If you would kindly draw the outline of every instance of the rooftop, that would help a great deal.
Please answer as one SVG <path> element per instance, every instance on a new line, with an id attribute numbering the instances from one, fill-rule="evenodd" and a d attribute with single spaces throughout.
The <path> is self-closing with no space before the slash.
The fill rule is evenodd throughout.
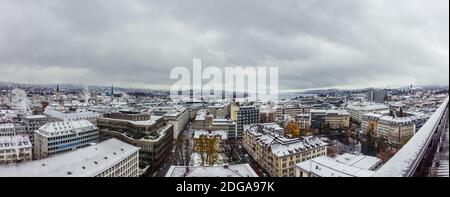
<path id="1" fill-rule="evenodd" d="M 25 148 L 31 148 L 32 146 L 28 136 L 16 135 L 14 136 L 0 136 L 0 150 L 12 149 Z"/>
<path id="2" fill-rule="evenodd" d="M 349 165 L 348 163 L 344 163 L 340 162 L 335 159 L 325 156 L 322 156 L 315 158 L 296 164 L 297 167 L 305 171 L 313 174 L 320 177 L 369 177 L 373 175 L 374 171 L 369 170 L 355 166 Z"/>
<path id="3" fill-rule="evenodd" d="M 335 160 L 342 163 L 356 167 L 363 169 L 371 170 L 372 169 L 377 166 L 381 163 L 381 160 L 376 157 L 369 156 L 363 155 L 357 155 L 346 153 L 336 157 Z"/>
<path id="4" fill-rule="evenodd" d="M 47 118 L 47 116 L 41 115 L 28 115 L 30 116 L 25 116 L 26 119 L 43 119 Z"/>
<path id="5" fill-rule="evenodd" d="M 166 175 L 166 177 L 258 177 L 255 171 L 251 168 L 249 164 L 234 164 L 236 165 L 220 166 L 197 167 L 187 166 L 171 166 Z"/>
<path id="6" fill-rule="evenodd" d="M 148 120 L 139 121 L 135 121 L 123 119 L 106 118 L 102 118 L 102 119 L 107 120 L 112 120 L 128 122 L 135 125 L 140 126 L 150 126 L 154 125 L 157 121 L 158 120 L 162 118 L 162 116 L 150 116 L 150 119 Z"/>
<path id="7" fill-rule="evenodd" d="M 58 135 L 62 135 L 72 133 L 80 132 L 84 131 L 88 129 L 94 129 L 98 128 L 93 125 L 93 124 L 86 120 L 78 120 L 80 121 L 61 122 L 51 122 L 47 123 L 39 128 L 36 132 L 38 132 L 44 135 L 51 136 Z"/>
<path id="8" fill-rule="evenodd" d="M 265 147 L 271 146 L 270 147 L 271 152 L 278 157 L 282 157 L 287 156 L 312 149 L 328 145 L 324 142 L 318 138 L 313 136 L 294 138 L 288 138 L 283 135 L 282 136 L 283 130 L 279 125 L 272 123 L 266 123 L 268 124 L 252 125 L 247 125 L 243 129 L 251 135 L 254 135 L 258 142 Z"/>
<path id="9" fill-rule="evenodd" d="M 104 142 L 74 151 L 59 155 L 56 155 L 45 159 L 4 166 L 0 166 L 0 177 L 91 177 L 95 176 L 138 151 L 138 148 L 113 138 Z"/>

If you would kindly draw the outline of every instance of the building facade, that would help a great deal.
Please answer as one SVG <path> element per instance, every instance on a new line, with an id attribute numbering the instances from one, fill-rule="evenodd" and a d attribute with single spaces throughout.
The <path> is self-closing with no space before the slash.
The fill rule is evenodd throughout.
<path id="1" fill-rule="evenodd" d="M 0 165 L 15 163 L 20 163 L 26 161 L 31 161 L 32 159 L 32 145 L 27 135 L 17 135 L 13 136 L 0 136 Z"/>
<path id="2" fill-rule="evenodd" d="M 236 132 L 237 128 L 237 124 L 230 119 L 214 119 L 212 114 L 208 114 L 206 111 L 200 110 L 197 114 L 197 115 L 193 123 L 192 129 L 199 130 L 215 131 L 219 130 L 223 131 L 227 131 L 228 140 L 229 139 L 236 139 L 237 134 Z"/>
<path id="3" fill-rule="evenodd" d="M 0 177 L 135 177 L 139 176 L 139 148 L 120 141 L 116 139 L 109 139 L 109 140 L 70 152 L 54 156 L 39 160 L 21 163 L 17 165 L 0 166 Z"/>
<path id="4" fill-rule="evenodd" d="M 187 108 L 180 106 L 174 106 L 172 110 L 167 113 L 163 116 L 165 121 L 169 124 L 173 124 L 173 139 L 177 139 L 180 134 L 186 127 L 189 122 L 189 110 L 187 110 Z"/>
<path id="5" fill-rule="evenodd" d="M 342 129 L 348 128 L 350 123 L 350 114 L 345 110 L 330 110 L 316 109 L 312 109 L 310 112 L 310 126 L 311 128 L 323 130 L 326 127 L 333 130 Z"/>
<path id="6" fill-rule="evenodd" d="M 36 159 L 40 159 L 59 154 L 69 152 L 81 148 L 88 146 L 90 144 L 99 142 L 99 132 L 98 128 L 87 120 L 79 120 L 81 121 L 59 122 L 50 122 L 44 125 L 34 132 L 34 140 L 35 140 L 33 149 L 34 155 Z"/>
<path id="7" fill-rule="evenodd" d="M 400 147 L 404 145 L 414 135 L 416 130 L 416 126 L 413 118 L 409 117 L 395 117 L 374 113 L 368 113 L 363 116 L 361 126 L 364 133 L 369 134 L 375 137 L 383 138 L 387 142 L 395 146 Z"/>
<path id="8" fill-rule="evenodd" d="M 103 140 L 111 138 L 115 138 L 140 148 L 140 152 L 145 155 L 146 162 L 149 162 L 150 167 L 156 166 L 160 164 L 170 151 L 172 147 L 171 143 L 173 139 L 173 124 L 166 124 L 161 116 L 151 116 L 147 114 L 143 117 L 131 115 L 141 120 L 130 120 L 130 117 L 123 117 L 123 114 L 119 116 L 111 116 L 107 115 L 108 118 L 99 118 L 97 124 L 101 134 L 101 139 Z"/>
<path id="9" fill-rule="evenodd" d="M 387 95 L 385 90 L 381 89 L 369 89 L 368 91 L 367 89 L 366 97 L 368 102 L 380 103 L 384 103 L 386 99 L 386 95 Z"/>
<path id="10" fill-rule="evenodd" d="M 364 114 L 372 112 L 377 113 L 384 113 L 389 111 L 389 107 L 385 105 L 381 104 L 365 103 L 359 103 L 355 104 L 351 104 L 346 107 L 346 109 L 350 114 L 351 120 L 357 123 L 361 123 L 362 118 Z"/>
<path id="11" fill-rule="evenodd" d="M 30 116 L 25 116 L 23 119 L 25 125 L 27 130 L 27 134 L 29 137 L 32 144 L 34 144 L 34 131 L 38 130 L 41 126 L 45 125 L 48 121 L 48 119 L 46 116 L 42 115 L 32 115 Z"/>
<path id="12" fill-rule="evenodd" d="M 295 175 L 295 164 L 304 161 L 320 156 L 326 155 L 327 153 L 326 143 L 315 137 L 286 138 L 283 134 L 284 132 L 282 128 L 275 124 L 263 124 L 259 125 L 247 125 L 243 134 L 243 146 L 252 157 L 256 161 L 260 164 L 263 169 L 271 176 L 278 177 L 287 177 Z"/>
<path id="13" fill-rule="evenodd" d="M 237 112 L 237 126 L 236 139 L 238 139 L 242 138 L 242 134 L 244 129 L 244 125 L 257 124 L 260 122 L 259 119 L 259 109 L 258 109 L 254 106 L 240 106 L 239 110 Z"/>

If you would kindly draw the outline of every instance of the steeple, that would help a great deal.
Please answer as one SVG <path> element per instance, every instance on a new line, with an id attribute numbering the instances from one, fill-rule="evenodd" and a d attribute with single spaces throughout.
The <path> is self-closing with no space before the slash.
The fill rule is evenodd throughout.
<path id="1" fill-rule="evenodd" d="M 112 83 L 111 88 L 111 96 L 115 95 L 114 94 L 114 88 Z"/>
<path id="2" fill-rule="evenodd" d="M 56 92 L 59 92 L 59 85 L 57 85 L 56 90 Z"/>

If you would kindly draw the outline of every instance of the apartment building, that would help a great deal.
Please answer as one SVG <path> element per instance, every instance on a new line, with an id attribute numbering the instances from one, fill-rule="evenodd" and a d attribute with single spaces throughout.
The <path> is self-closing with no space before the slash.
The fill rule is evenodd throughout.
<path id="1" fill-rule="evenodd" d="M 49 121 L 61 121 L 65 122 L 83 120 L 87 120 L 92 123 L 96 125 L 96 119 L 101 115 L 95 112 L 82 110 L 78 110 L 74 112 L 63 112 L 58 110 L 51 107 L 47 107 L 43 113 L 46 117 L 47 116 Z"/>
<path id="2" fill-rule="evenodd" d="M 250 125 L 245 126 L 243 137 L 243 146 L 252 157 L 256 161 L 260 164 L 263 169 L 268 172 L 270 176 L 279 177 L 295 176 L 295 164 L 301 162 L 317 157 L 322 156 L 327 154 L 326 143 L 313 136 L 296 138 L 289 138 L 283 135 L 284 131 L 281 127 L 273 123 L 270 124 Z"/>
<path id="3" fill-rule="evenodd" d="M 384 139 L 389 143 L 395 146 L 400 147 L 404 145 L 415 133 L 416 129 L 416 126 L 413 118 L 409 117 L 395 117 L 381 114 L 373 113 L 368 113 L 363 116 L 361 126 L 364 133 L 369 134 L 376 137 L 380 137 Z"/>

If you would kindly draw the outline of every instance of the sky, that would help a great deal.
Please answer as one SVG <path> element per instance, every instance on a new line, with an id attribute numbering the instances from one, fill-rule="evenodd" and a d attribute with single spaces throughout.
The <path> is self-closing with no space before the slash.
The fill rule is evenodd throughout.
<path id="1" fill-rule="evenodd" d="M 175 67 L 192 68 L 192 58 L 202 58 L 202 67 L 249 66 L 277 66 L 279 71 L 279 90 L 295 90 L 321 88 L 397 87 L 413 85 L 449 85 L 449 0 L 290 0 L 192 0 L 186 1 L 124 0 L 0 0 L 0 80 L 25 83 L 58 84 L 66 83 L 92 85 L 111 85 L 126 87 L 168 89 L 176 80 L 170 80 L 170 72 Z"/>

